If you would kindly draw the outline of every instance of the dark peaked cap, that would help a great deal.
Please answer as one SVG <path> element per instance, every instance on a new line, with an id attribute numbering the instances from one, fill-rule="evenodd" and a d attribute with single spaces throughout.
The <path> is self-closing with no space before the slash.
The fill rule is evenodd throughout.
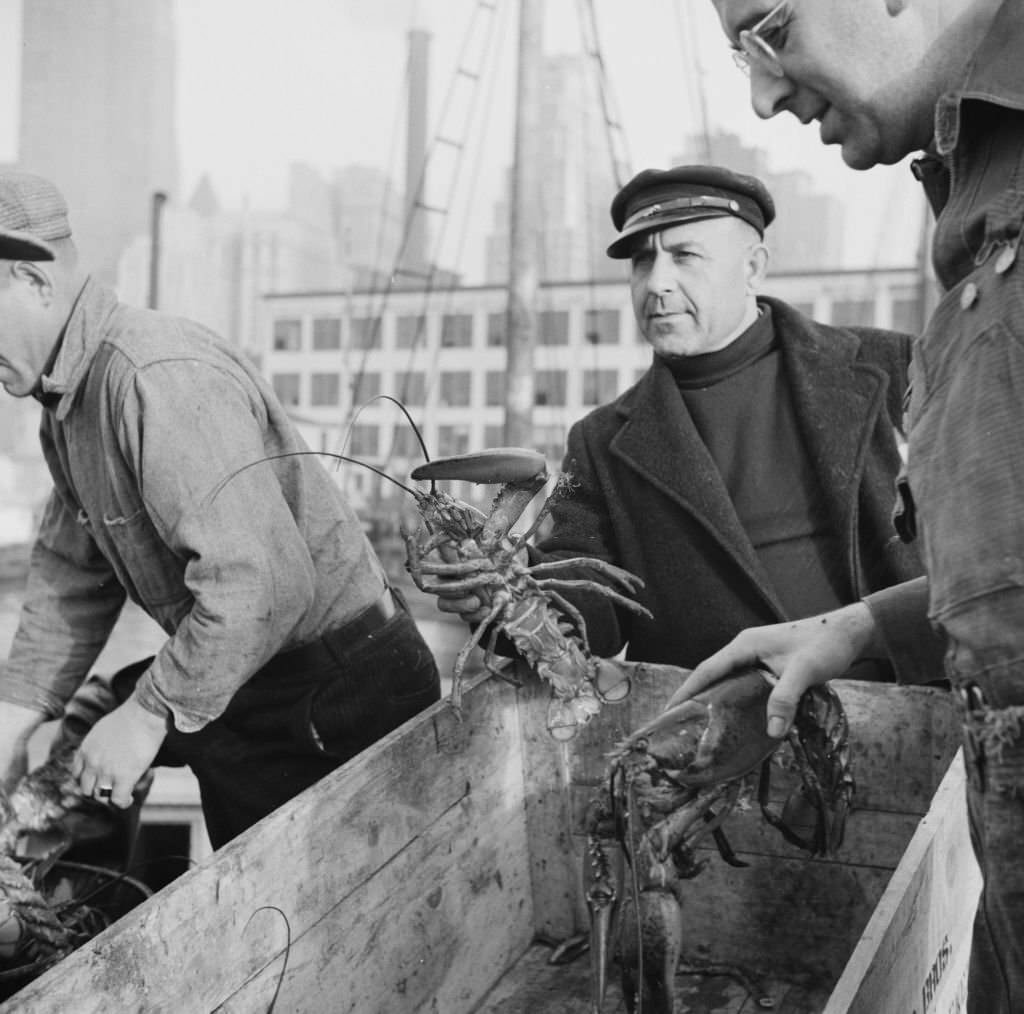
<path id="1" fill-rule="evenodd" d="M 629 259 L 633 250 L 633 237 L 684 222 L 731 215 L 747 222 L 762 235 L 775 216 L 774 203 L 765 185 L 755 177 L 717 166 L 687 165 L 664 170 L 649 169 L 640 172 L 621 188 L 611 203 L 611 218 L 620 235 L 607 249 L 608 256 L 617 259 Z"/>

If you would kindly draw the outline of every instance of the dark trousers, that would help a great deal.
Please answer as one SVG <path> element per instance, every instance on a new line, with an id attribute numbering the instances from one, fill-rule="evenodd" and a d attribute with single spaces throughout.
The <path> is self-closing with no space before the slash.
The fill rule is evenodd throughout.
<path id="1" fill-rule="evenodd" d="M 434 657 L 410 615 L 401 607 L 382 626 L 346 645 L 343 631 L 323 637 L 313 645 L 277 656 L 239 689 L 222 715 L 194 734 L 171 730 L 155 760 L 155 765 L 188 766 L 198 779 L 205 822 L 212 846 L 218 848 L 441 697 L 440 681 Z M 120 671 L 113 679 L 119 697 L 123 700 L 150 663 L 149 658 Z"/>
<path id="2" fill-rule="evenodd" d="M 1021 858 L 1021 833 L 1024 827 L 1024 741 L 1008 735 L 996 750 L 983 747 L 976 738 L 977 728 L 966 726 L 965 755 L 969 780 L 967 798 L 972 843 L 983 875 L 983 887 L 974 924 L 968 992 L 968 1011 L 972 1014 L 1019 1014 L 1024 991 L 1024 863 Z"/>

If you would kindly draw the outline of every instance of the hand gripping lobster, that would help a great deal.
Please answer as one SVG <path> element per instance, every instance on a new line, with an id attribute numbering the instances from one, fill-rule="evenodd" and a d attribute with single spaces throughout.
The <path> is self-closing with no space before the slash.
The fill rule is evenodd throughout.
<path id="1" fill-rule="evenodd" d="M 583 614 L 562 594 L 575 589 L 598 593 L 624 608 L 645 616 L 650 613 L 632 597 L 643 583 L 629 572 L 596 558 L 577 558 L 527 565 L 524 561 L 526 544 L 548 514 L 555 498 L 571 494 L 571 478 L 563 475 L 527 530 L 515 537 L 510 530 L 549 478 L 543 456 L 534 451 L 516 448 L 500 448 L 428 461 L 411 472 L 413 480 L 432 480 L 431 493 L 415 493 L 421 521 L 416 531 L 402 530 L 407 550 L 407 568 L 419 589 L 432 594 L 475 594 L 488 610 L 455 660 L 451 704 L 460 708 L 463 672 L 471 651 L 487 637 L 484 665 L 489 672 L 507 678 L 498 664 L 497 635 L 504 634 L 524 660 L 553 688 L 547 727 L 556 738 L 569 739 L 607 702 L 621 700 L 627 695 L 638 664 L 602 659 L 590 652 Z M 488 515 L 435 489 L 433 482 L 440 479 L 502 484 Z M 568 568 L 588 570 L 604 581 L 556 577 Z"/>
<path id="2" fill-rule="evenodd" d="M 735 807 L 747 777 L 760 765 L 759 797 L 765 817 L 790 840 L 811 852 L 834 852 L 839 846 L 853 788 L 846 747 L 846 720 L 837 696 L 827 687 L 806 694 L 789 740 L 805 792 L 819 813 L 814 838 L 804 839 L 768 808 L 768 762 L 782 742 L 766 735 L 766 705 L 774 677 L 752 667 L 737 672 L 689 700 L 669 708 L 621 742 L 611 755 L 606 792 L 592 802 L 588 815 L 588 852 L 583 873 L 591 918 L 592 993 L 594 1014 L 602 1010 L 611 941 L 617 936 L 625 1001 L 630 1013 L 673 1014 L 675 978 L 683 943 L 683 882 L 698 876 L 708 861 L 696 859 L 695 847 L 710 836 L 727 862 L 743 867 L 725 840 L 722 825 Z M 742 983 L 764 1008 L 773 1005 L 746 970 L 718 963 L 688 962 L 683 971 L 731 975 Z M 630 900 L 622 905 L 608 850 L 610 846 L 626 858 L 630 871 Z"/>

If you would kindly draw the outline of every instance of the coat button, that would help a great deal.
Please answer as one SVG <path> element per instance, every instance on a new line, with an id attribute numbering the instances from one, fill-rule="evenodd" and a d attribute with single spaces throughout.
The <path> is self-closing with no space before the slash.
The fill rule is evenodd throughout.
<path id="1" fill-rule="evenodd" d="M 1017 243 L 1007 243 L 1000 251 L 995 261 L 994 267 L 996 274 L 1003 274 L 1011 267 L 1015 260 L 1017 253 Z"/>
<path id="2" fill-rule="evenodd" d="M 977 302 L 979 295 L 978 286 L 972 282 L 968 282 L 964 287 L 961 294 L 960 305 L 963 310 L 969 309 Z"/>

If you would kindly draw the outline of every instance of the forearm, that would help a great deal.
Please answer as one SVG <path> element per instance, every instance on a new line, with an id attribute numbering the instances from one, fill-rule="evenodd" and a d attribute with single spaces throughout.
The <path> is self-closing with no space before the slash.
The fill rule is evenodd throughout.
<path id="1" fill-rule="evenodd" d="M 123 394 L 119 434 L 122 450 L 136 477 L 146 513 L 160 542 L 185 564 L 181 575 L 190 604 L 134 691 L 136 701 L 150 713 L 172 718 L 175 727 L 184 732 L 196 731 L 221 714 L 232 696 L 259 668 L 284 647 L 307 612 L 315 594 L 315 570 L 311 554 L 272 464 L 251 467 L 267 458 L 266 434 L 245 378 L 232 371 L 195 363 L 185 364 L 158 363 L 137 374 Z"/>
<path id="2" fill-rule="evenodd" d="M 870 649 L 876 657 L 886 657 L 893 665 L 897 681 L 904 684 L 926 683 L 942 678 L 944 645 L 928 618 L 928 584 L 926 578 L 918 578 L 869 595 L 863 600 L 866 607 L 870 610 L 874 631 Z"/>
<path id="3" fill-rule="evenodd" d="M 0 703 L 0 788 L 9 790 L 26 771 L 28 744 L 33 733 L 42 722 L 45 716 L 35 709 L 7 703 Z"/>
<path id="4" fill-rule="evenodd" d="M 108 567 L 54 497 L 48 507 L 31 558 L 29 573 L 19 623 L 7 662 L 0 664 L 0 699 L 52 717 L 60 715 L 64 705 L 82 681 L 105 644 L 121 610 L 126 594 L 112 577 Z"/>
<path id="5" fill-rule="evenodd" d="M 249 558 L 242 560 L 230 553 L 234 539 L 226 533 L 219 556 L 213 548 L 203 563 L 201 557 L 187 568 L 186 579 L 194 598 L 192 608 L 157 654 L 150 668 L 140 679 L 133 694 L 139 704 L 154 715 L 170 716 L 177 730 L 193 732 L 220 715 L 236 692 L 252 675 L 282 649 L 305 614 L 314 595 L 311 561 L 298 538 L 285 545 L 270 545 L 259 539 L 251 541 Z"/>

